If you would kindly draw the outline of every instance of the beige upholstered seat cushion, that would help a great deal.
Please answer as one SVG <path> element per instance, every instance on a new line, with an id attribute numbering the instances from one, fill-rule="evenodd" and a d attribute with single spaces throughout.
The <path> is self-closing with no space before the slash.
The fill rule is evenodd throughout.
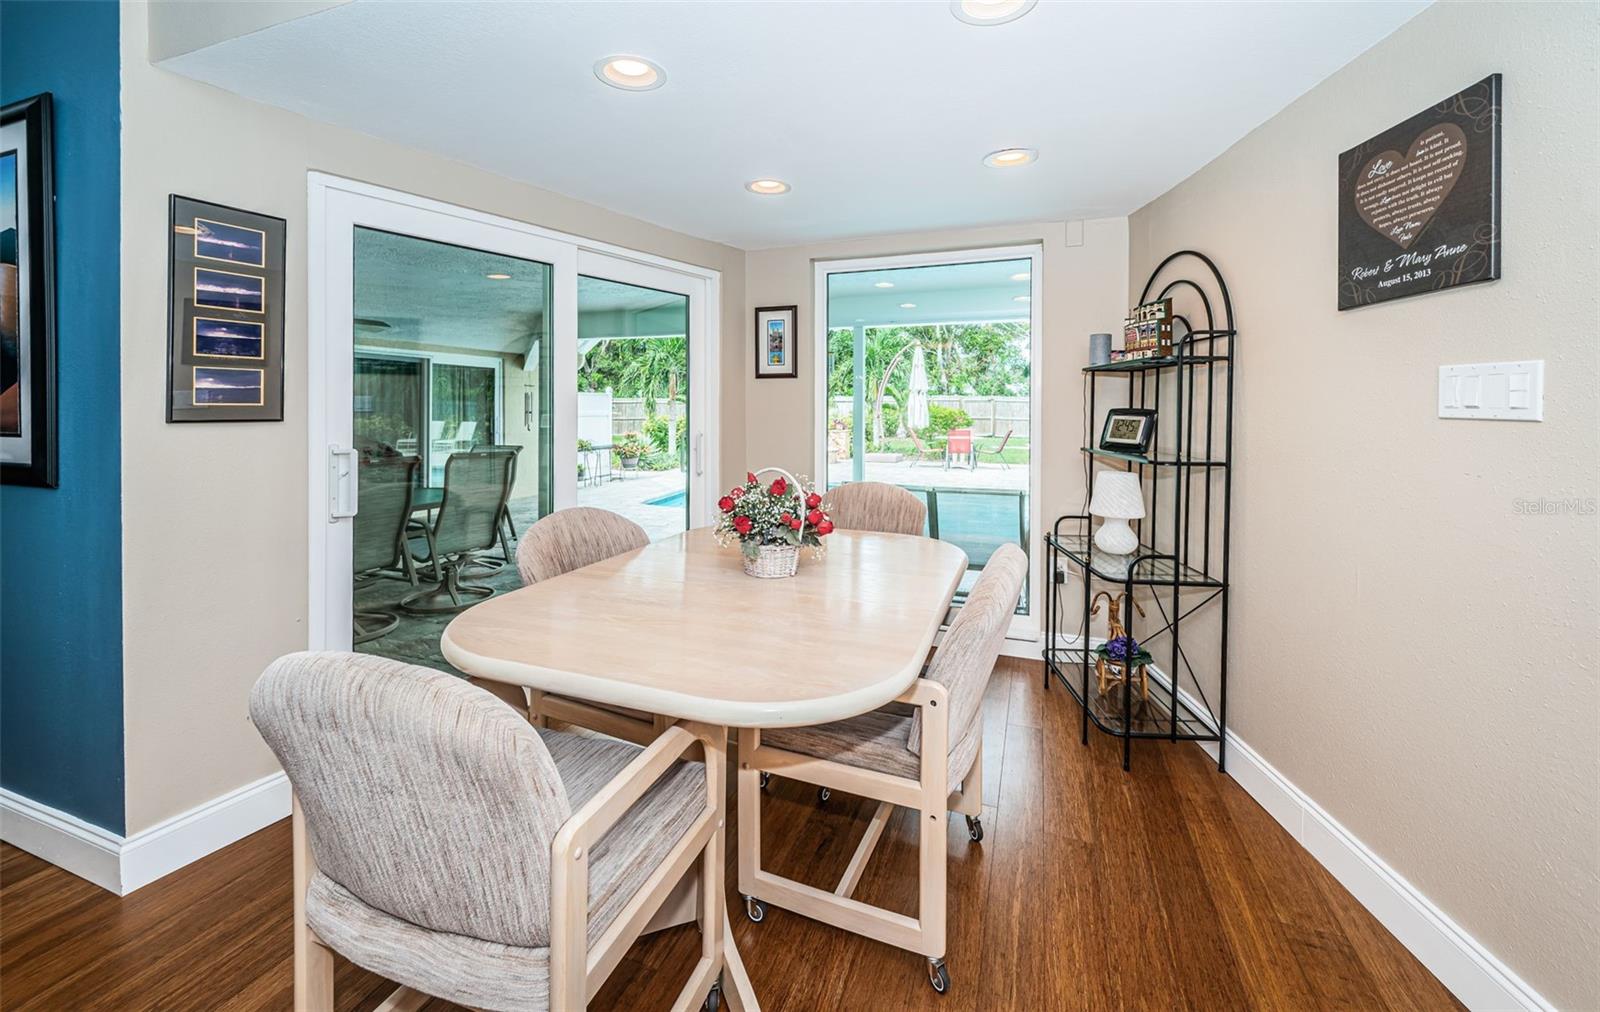
<path id="1" fill-rule="evenodd" d="M 764 730 L 761 744 L 850 766 L 914 780 L 920 778 L 920 758 L 908 749 L 912 718 L 896 713 L 885 707 L 848 719 L 822 725 Z M 970 769 L 982 739 L 982 725 L 974 725 L 950 750 L 946 776 L 952 786 L 965 777 Z"/>
<path id="2" fill-rule="evenodd" d="M 707 805 L 704 764 L 683 761 L 664 774 L 592 849 L 589 862 L 589 906 L 588 941 L 595 942 L 654 870 L 659 867 Z M 642 751 L 641 747 L 602 735 L 540 729 L 539 733 L 556 765 L 574 811 L 579 810 Z"/>
<path id="3" fill-rule="evenodd" d="M 861 481 L 841 485 L 828 492 L 826 497 L 835 526 L 843 529 L 914 535 L 924 535 L 927 509 L 925 501 L 918 495 L 898 486 L 881 482 Z"/>
<path id="4" fill-rule="evenodd" d="M 499 1012 L 543 1012 L 549 1008 L 549 948 L 506 945 L 452 933 L 428 930 L 376 910 L 319 872 L 308 890 L 306 912 L 308 923 L 322 941 L 358 965 L 421 992 L 465 1006 Z"/>

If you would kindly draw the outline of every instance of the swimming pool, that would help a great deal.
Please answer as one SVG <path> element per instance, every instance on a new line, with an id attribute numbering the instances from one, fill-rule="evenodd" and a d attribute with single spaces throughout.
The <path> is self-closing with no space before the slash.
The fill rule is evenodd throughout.
<path id="1" fill-rule="evenodd" d="M 667 507 L 683 506 L 686 501 L 686 490 L 680 490 L 645 500 L 644 505 Z"/>

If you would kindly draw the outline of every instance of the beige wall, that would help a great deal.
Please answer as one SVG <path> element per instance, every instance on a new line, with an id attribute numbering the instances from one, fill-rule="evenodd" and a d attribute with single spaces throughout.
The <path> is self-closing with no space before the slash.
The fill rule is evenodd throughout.
<path id="1" fill-rule="evenodd" d="M 1047 526 L 1060 513 L 1079 510 L 1083 493 L 1082 464 L 1078 451 L 1082 408 L 1081 368 L 1087 361 L 1088 333 L 1115 329 L 1124 317 L 1127 280 L 1127 219 L 1117 218 L 1066 223 L 1054 222 L 889 236 L 750 252 L 747 256 L 741 375 L 745 384 L 747 459 L 750 466 L 774 465 L 809 474 L 815 470 L 815 448 L 821 436 L 815 401 L 814 265 L 816 261 L 1042 243 L 1044 276 L 1037 290 L 1043 301 L 1043 403 L 1035 406 L 1040 415 L 1043 461 L 1041 516 Z M 755 306 L 798 305 L 798 328 L 802 340 L 797 379 L 753 379 L 755 352 L 752 331 Z"/>
<path id="2" fill-rule="evenodd" d="M 123 6 L 122 155 L 122 387 L 127 830 L 131 834 L 276 770 L 274 760 L 246 720 L 246 692 L 268 660 L 307 644 L 306 211 L 308 170 L 331 172 L 723 271 L 722 452 L 731 476 L 743 461 L 744 325 L 743 252 L 664 229 L 453 162 L 251 102 L 153 67 L 146 61 L 147 9 L 138 3 Z M 171 425 L 164 423 L 167 196 L 173 192 L 284 217 L 288 222 L 285 420 L 279 424 Z"/>
<path id="3" fill-rule="evenodd" d="M 1600 449 L 1597 235 L 1600 146 L 1595 108 L 1599 38 L 1595 5 L 1440 5 L 1429 9 L 1131 219 L 1131 274 L 1137 283 L 1165 252 L 1190 245 L 1216 257 L 1231 286 L 1240 324 L 1231 717 L 1236 732 L 1541 993 L 1562 1008 L 1600 1008 L 1600 702 L 1596 663 L 1600 570 L 1594 514 L 1519 515 L 1518 500 L 1595 498 Z M 1503 280 L 1337 314 L 1335 168 L 1339 153 L 1495 71 L 1504 73 Z M 1437 419 L 1437 367 L 1443 364 L 1542 358 L 1547 367 L 1546 421 L 1538 424 Z"/>

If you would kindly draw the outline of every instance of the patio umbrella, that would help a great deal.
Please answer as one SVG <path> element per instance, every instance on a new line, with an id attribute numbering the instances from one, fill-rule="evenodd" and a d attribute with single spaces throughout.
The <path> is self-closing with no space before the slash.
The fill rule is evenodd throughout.
<path id="1" fill-rule="evenodd" d="M 929 424 L 929 405 L 928 400 L 929 386 L 923 348 L 919 345 L 914 349 L 909 386 L 909 403 L 907 407 L 907 425 L 913 430 L 921 430 Z"/>

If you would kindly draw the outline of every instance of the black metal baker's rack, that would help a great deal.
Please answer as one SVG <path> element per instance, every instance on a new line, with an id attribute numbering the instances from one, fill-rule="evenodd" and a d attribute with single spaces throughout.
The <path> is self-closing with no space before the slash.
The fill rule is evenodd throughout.
<path id="1" fill-rule="evenodd" d="M 1148 278 L 1138 302 L 1174 298 L 1173 354 L 1167 357 L 1084 367 L 1086 394 L 1085 446 L 1088 496 L 1092 496 L 1096 462 L 1138 471 L 1147 502 L 1146 518 L 1136 523 L 1140 546 L 1130 555 L 1108 555 L 1094 545 L 1089 514 L 1062 515 L 1045 539 L 1048 604 L 1045 619 L 1045 687 L 1058 680 L 1082 708 L 1082 740 L 1087 744 L 1090 724 L 1122 740 L 1122 767 L 1129 769 L 1133 739 L 1217 742 L 1218 770 L 1225 770 L 1233 404 L 1237 338 L 1229 290 L 1214 262 L 1202 253 L 1184 249 L 1165 258 Z M 1151 694 L 1135 703 L 1132 670 L 1123 670 L 1119 685 L 1104 694 L 1092 688 L 1091 612 L 1097 584 L 1123 588 L 1129 607 L 1122 625 L 1164 668 L 1157 670 Z M 1157 410 L 1155 437 L 1145 455 L 1100 450 L 1095 444 L 1097 403 Z M 1217 701 L 1213 710 L 1180 637 L 1182 624 L 1213 603 L 1220 609 L 1220 628 L 1214 640 Z M 1082 614 L 1077 635 L 1069 645 L 1062 638 L 1070 571 L 1083 574 Z M 1151 630 L 1137 629 L 1136 600 L 1152 606 L 1162 624 Z M 1126 396 L 1099 389 L 1126 377 Z"/>

